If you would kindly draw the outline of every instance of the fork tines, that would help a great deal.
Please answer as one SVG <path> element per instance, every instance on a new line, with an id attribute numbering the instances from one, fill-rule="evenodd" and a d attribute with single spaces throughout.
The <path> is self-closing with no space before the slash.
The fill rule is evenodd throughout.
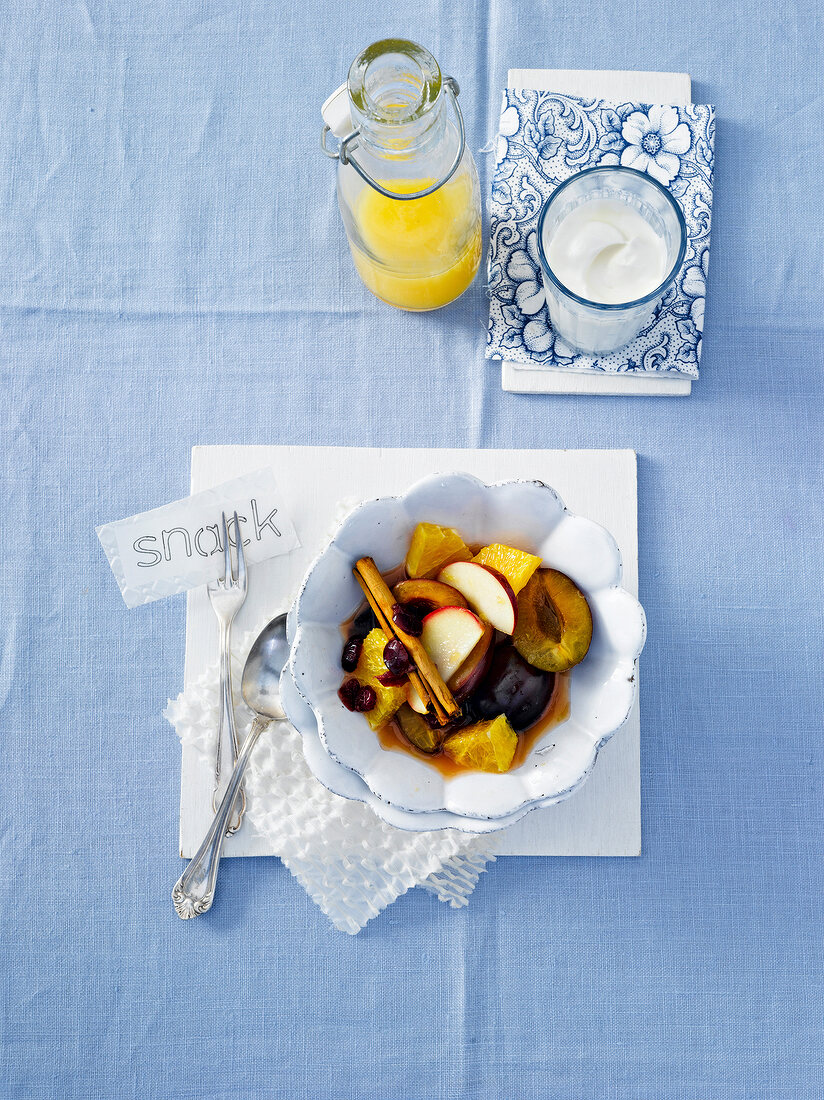
<path id="1" fill-rule="evenodd" d="M 242 533 L 240 529 L 238 514 L 235 510 L 232 521 L 235 531 L 235 545 L 237 560 L 237 570 L 234 569 L 231 550 L 232 544 L 229 537 L 229 526 L 227 522 L 225 512 L 222 512 L 222 526 L 224 557 L 224 577 L 222 582 L 224 586 L 229 587 L 236 585 L 245 588 L 246 580 L 246 567 Z"/>

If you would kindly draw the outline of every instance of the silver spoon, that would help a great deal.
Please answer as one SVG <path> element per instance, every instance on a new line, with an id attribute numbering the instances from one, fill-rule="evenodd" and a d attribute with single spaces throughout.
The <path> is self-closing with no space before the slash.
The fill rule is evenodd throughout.
<path id="1" fill-rule="evenodd" d="M 242 677 L 241 689 L 244 700 L 257 716 L 239 754 L 225 793 L 210 827 L 198 851 L 173 888 L 172 897 L 176 911 L 182 919 L 192 918 L 208 910 L 213 903 L 218 869 L 226 836 L 226 828 L 251 754 L 261 734 L 274 721 L 282 721 L 286 717 L 280 702 L 280 675 L 288 660 L 289 648 L 286 638 L 286 614 L 281 614 L 271 621 L 257 637 L 248 655 Z"/>

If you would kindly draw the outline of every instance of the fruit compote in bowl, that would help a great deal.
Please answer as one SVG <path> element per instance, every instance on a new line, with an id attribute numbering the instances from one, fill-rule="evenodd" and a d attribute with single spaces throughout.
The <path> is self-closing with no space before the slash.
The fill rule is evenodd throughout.
<path id="1" fill-rule="evenodd" d="M 487 485 L 466 473 L 425 478 L 403 495 L 370 501 L 353 510 L 307 572 L 293 612 L 294 637 L 289 665 L 299 694 L 313 711 L 324 748 L 334 761 L 360 776 L 378 799 L 410 814 L 448 812 L 466 819 L 503 820 L 526 807 L 552 804 L 574 793 L 593 767 L 599 747 L 626 721 L 636 693 L 636 663 L 645 639 L 645 618 L 639 602 L 621 586 L 621 558 L 613 537 L 599 525 L 569 513 L 556 492 L 540 482 L 518 481 Z M 369 562 L 371 586 L 352 571 Z"/>

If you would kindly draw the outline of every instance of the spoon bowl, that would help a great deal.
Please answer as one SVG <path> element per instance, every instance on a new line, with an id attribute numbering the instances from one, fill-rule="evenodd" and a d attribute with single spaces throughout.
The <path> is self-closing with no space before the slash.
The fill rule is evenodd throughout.
<path id="1" fill-rule="evenodd" d="M 280 701 L 280 677 L 289 657 L 289 647 L 286 634 L 286 614 L 281 614 L 271 621 L 258 636 L 249 652 L 242 675 L 241 689 L 244 700 L 253 712 L 273 720 L 281 720 L 286 717 Z"/>
<path id="2" fill-rule="evenodd" d="M 275 721 L 284 721 L 286 717 L 280 701 L 280 677 L 290 655 L 286 635 L 286 614 L 282 613 L 271 620 L 258 636 L 251 648 L 244 667 L 241 684 L 244 701 L 257 716 L 239 754 L 226 791 L 208 832 L 198 851 L 173 888 L 172 897 L 176 911 L 182 919 L 189 919 L 207 911 L 213 903 L 218 869 L 227 832 L 227 828 L 249 759 L 260 735 Z"/>

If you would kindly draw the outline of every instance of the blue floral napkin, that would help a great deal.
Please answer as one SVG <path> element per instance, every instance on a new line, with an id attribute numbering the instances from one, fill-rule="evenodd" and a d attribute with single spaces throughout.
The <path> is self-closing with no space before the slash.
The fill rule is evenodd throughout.
<path id="1" fill-rule="evenodd" d="M 675 371 L 698 377 L 709 249 L 713 168 L 714 110 L 710 105 L 667 106 L 618 103 L 542 91 L 505 89 L 503 99 L 490 206 L 491 222 L 488 270 L 490 313 L 486 357 L 536 366 L 615 373 Z M 646 172 L 671 191 L 683 208 L 689 239 L 683 268 L 647 326 L 633 342 L 616 352 L 599 358 L 575 353 L 554 333 L 548 316 L 537 250 L 536 224 L 542 203 L 563 180 L 586 168 L 617 163 Z"/>

